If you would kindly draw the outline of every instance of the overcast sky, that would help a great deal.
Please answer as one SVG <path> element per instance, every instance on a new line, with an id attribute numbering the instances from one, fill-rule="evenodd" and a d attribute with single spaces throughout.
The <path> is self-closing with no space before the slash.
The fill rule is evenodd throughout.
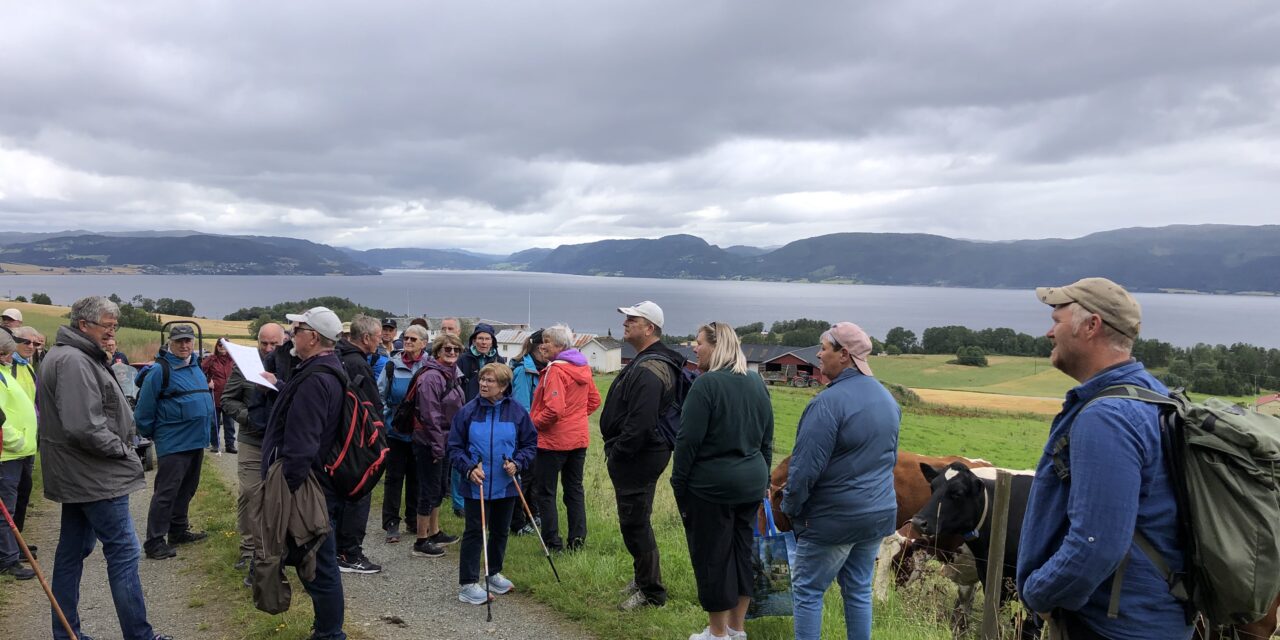
<path id="1" fill-rule="evenodd" d="M 768 245 L 839 231 L 920 232 L 987 240 L 1076 236 L 1119 227 L 1211 222 L 1260 224 L 1280 221 L 1280 3 L 1129 0 L 1114 2 L 918 2 L 585 1 L 344 3 L 260 2 L 4 2 L 0 38 L 0 229 L 36 231 L 193 229 L 210 232 L 285 235 L 362 248 L 389 246 L 455 247 L 496 253 L 598 239 L 692 233 L 719 245 Z"/>

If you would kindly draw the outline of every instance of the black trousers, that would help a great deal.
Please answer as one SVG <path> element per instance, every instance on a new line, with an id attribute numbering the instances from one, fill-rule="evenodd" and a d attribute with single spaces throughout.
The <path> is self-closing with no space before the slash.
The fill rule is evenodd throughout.
<path id="1" fill-rule="evenodd" d="M 710 612 L 726 611 L 736 607 L 741 596 L 751 596 L 753 592 L 752 545 L 754 518 L 760 505 L 756 502 L 735 505 L 712 503 L 691 494 L 680 499 L 680 513 L 685 530 L 691 562 L 697 584 L 699 602 L 704 610 Z"/>
<path id="2" fill-rule="evenodd" d="M 429 516 L 431 512 L 441 504 L 443 493 L 442 477 L 448 474 L 448 466 L 444 460 L 435 461 L 431 446 L 419 444 L 415 442 L 412 446 L 416 473 L 419 485 L 418 495 L 417 514 L 424 516 Z M 418 532 L 425 536 L 426 532 Z"/>
<path id="3" fill-rule="evenodd" d="M 204 453 L 202 449 L 167 454 L 158 458 L 155 484 L 148 514 L 146 544 L 149 549 L 167 534 L 176 534 L 189 530 L 188 510 L 199 484 Z"/>
<path id="4" fill-rule="evenodd" d="M 17 487 L 17 494 L 15 508 L 11 514 L 19 531 L 23 531 L 26 513 L 33 486 L 32 478 L 35 455 L 23 459 L 24 461 Z"/>
<path id="5" fill-rule="evenodd" d="M 517 476 L 521 489 L 524 493 L 525 499 L 529 504 L 530 509 L 536 517 L 538 513 L 538 506 L 532 502 L 531 490 L 533 485 L 534 471 L 536 464 L 536 457 L 534 463 L 519 472 Z M 522 529 L 528 522 L 523 505 L 519 504 L 519 495 L 515 499 L 518 503 L 514 506 L 510 527 L 510 532 L 515 533 Z"/>
<path id="6" fill-rule="evenodd" d="M 609 458 L 608 469 L 614 488 L 618 511 L 620 529 L 624 544 L 633 558 L 634 578 L 637 586 L 650 602 L 659 605 L 665 604 L 668 595 L 661 579 L 660 555 L 651 523 L 652 508 L 658 479 L 670 461 L 671 451 L 644 451 L 629 459 Z"/>
<path id="7" fill-rule="evenodd" d="M 336 548 L 338 553 L 350 557 L 359 557 L 362 553 L 362 547 L 366 532 L 366 527 L 371 508 L 372 493 L 368 493 L 357 501 L 347 501 L 337 497 L 335 520 L 337 524 Z"/>
<path id="8" fill-rule="evenodd" d="M 399 514 L 402 496 L 404 505 L 403 521 L 411 531 L 416 530 L 417 505 L 419 488 L 412 446 L 411 442 L 387 437 L 388 449 L 387 466 L 384 482 L 384 498 L 381 517 L 383 530 L 387 530 L 399 525 L 401 519 Z"/>
<path id="9" fill-rule="evenodd" d="M 465 528 L 461 541 L 459 568 L 459 585 L 480 583 L 479 577 L 482 566 L 481 554 L 483 546 L 479 499 L 464 498 Z M 503 567 L 511 518 L 519 497 L 485 500 L 485 524 L 488 529 L 488 575 L 499 573 Z"/>
<path id="10" fill-rule="evenodd" d="M 555 550 L 563 549 L 564 543 L 560 535 L 556 501 L 558 480 L 563 485 L 564 499 L 568 521 L 568 536 L 570 540 L 577 539 L 585 540 L 587 532 L 583 475 L 587 448 L 562 451 L 538 449 L 534 474 L 534 480 L 536 511 L 540 514 L 542 537 L 548 548 Z"/>

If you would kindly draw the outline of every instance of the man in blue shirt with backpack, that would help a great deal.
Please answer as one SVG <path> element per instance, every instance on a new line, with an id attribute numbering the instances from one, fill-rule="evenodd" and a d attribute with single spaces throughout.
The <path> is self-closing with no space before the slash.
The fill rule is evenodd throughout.
<path id="1" fill-rule="evenodd" d="M 1039 462 L 1024 518 L 1018 556 L 1017 587 L 1025 603 L 1069 640 L 1137 640 L 1151 638 L 1186 639 L 1191 633 L 1182 602 L 1175 597 L 1160 570 L 1149 559 L 1154 553 L 1176 574 L 1183 570 L 1184 561 L 1178 538 L 1179 512 L 1161 441 L 1159 406 L 1117 397 L 1096 398 L 1105 388 L 1128 384 L 1165 394 L 1169 391 L 1130 355 L 1141 324 L 1141 307 L 1120 285 L 1103 278 L 1086 278 L 1068 286 L 1037 288 L 1038 299 L 1053 307 L 1053 325 L 1046 334 L 1053 345 L 1051 364 L 1081 383 L 1068 392 L 1062 410 L 1053 422 L 1046 447 Z"/>

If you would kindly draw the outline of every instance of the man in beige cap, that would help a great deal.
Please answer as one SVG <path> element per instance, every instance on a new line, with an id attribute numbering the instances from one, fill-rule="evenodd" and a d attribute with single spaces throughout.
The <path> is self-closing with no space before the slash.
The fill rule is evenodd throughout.
<path id="1" fill-rule="evenodd" d="M 1017 589 L 1027 605 L 1071 639 L 1189 638 L 1192 629 L 1186 623 L 1182 604 L 1170 593 L 1166 581 L 1138 544 L 1143 543 L 1176 573 L 1183 571 L 1183 556 L 1178 543 L 1178 511 L 1162 448 L 1158 406 L 1102 393 L 1111 386 L 1134 385 L 1167 395 L 1168 390 L 1130 355 L 1141 325 L 1141 306 L 1124 288 L 1105 278 L 1086 278 L 1066 286 L 1037 288 L 1038 299 L 1053 307 L 1051 327 L 1046 335 L 1053 345 L 1051 363 L 1081 384 L 1067 392 L 1062 412 L 1054 419 L 1045 452 L 1039 461 L 1023 522 L 1017 567 Z M 1128 565 L 1122 579 L 1112 579 L 1123 561 Z"/>
<path id="2" fill-rule="evenodd" d="M 2 328 L 12 335 L 13 330 L 19 327 L 23 326 L 23 316 L 20 310 L 12 307 L 0 312 L 0 328 Z"/>

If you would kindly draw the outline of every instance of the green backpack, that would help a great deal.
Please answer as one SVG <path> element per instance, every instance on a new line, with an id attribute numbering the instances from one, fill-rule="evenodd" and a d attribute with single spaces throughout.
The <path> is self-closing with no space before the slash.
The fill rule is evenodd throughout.
<path id="1" fill-rule="evenodd" d="M 1212 626 L 1250 623 L 1265 616 L 1280 589 L 1280 419 L 1213 398 L 1195 404 L 1179 389 L 1166 396 L 1142 387 L 1125 385 L 1106 388 L 1093 399 L 1126 398 L 1162 406 L 1162 441 L 1179 506 L 1185 573 L 1173 576 L 1168 565 L 1142 533 L 1135 531 L 1135 542 L 1168 581 L 1173 594 L 1206 617 Z M 1120 588 L 1127 563 L 1127 556 L 1113 578 L 1110 617 L 1117 615 Z M 1066 445 L 1065 441 L 1054 447 L 1055 467 Z"/>

